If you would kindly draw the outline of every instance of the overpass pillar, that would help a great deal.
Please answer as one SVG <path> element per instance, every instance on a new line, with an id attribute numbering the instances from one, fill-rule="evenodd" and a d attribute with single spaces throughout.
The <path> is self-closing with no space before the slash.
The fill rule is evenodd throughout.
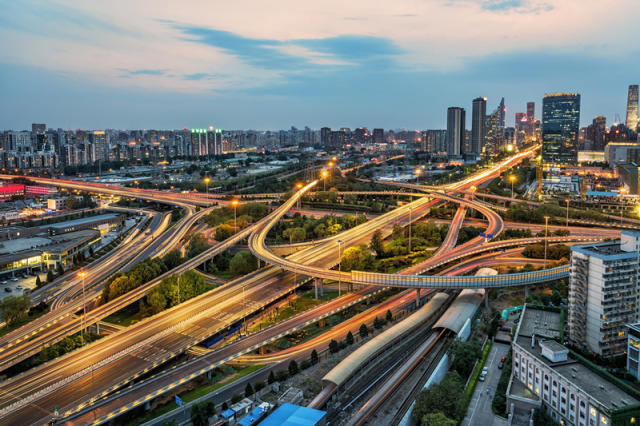
<path id="1" fill-rule="evenodd" d="M 145 402 L 144 409 L 145 411 L 149 411 L 151 410 L 150 401 L 146 401 L 148 402 Z"/>
<path id="2" fill-rule="evenodd" d="M 525 303 L 526 301 L 526 300 L 529 296 L 529 286 L 527 285 L 524 286 L 525 292 Z"/>
<path id="3" fill-rule="evenodd" d="M 319 278 L 314 278 L 315 294 L 315 298 L 318 299 L 318 298 L 323 296 L 324 295 L 323 290 L 323 279 Z"/>
<path id="4" fill-rule="evenodd" d="M 488 289 L 485 289 L 484 304 L 485 308 L 487 309 L 489 308 L 488 297 L 489 292 Z"/>
<path id="5" fill-rule="evenodd" d="M 416 290 L 416 308 L 419 308 L 421 303 L 421 290 L 422 289 L 418 288 Z"/>

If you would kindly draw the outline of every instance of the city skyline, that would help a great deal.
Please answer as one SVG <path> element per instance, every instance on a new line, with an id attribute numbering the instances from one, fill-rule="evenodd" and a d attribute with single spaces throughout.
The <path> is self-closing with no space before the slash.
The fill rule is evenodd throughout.
<path id="1" fill-rule="evenodd" d="M 637 83 L 636 55 L 617 41 L 639 31 L 631 22 L 638 4 L 624 1 L 614 10 L 593 0 L 574 5 L 559 1 L 489 1 L 431 2 L 424 4 L 398 3 L 393 6 L 352 4 L 333 7 L 280 3 L 272 6 L 195 3 L 181 8 L 168 4 L 152 8 L 128 4 L 103 10 L 91 5 L 70 2 L 5 4 L 2 38 L 12 41 L 4 46 L 1 71 L 6 101 L 2 103 L 0 129 L 22 129 L 37 121 L 64 128 L 187 128 L 211 125 L 222 128 L 273 129 L 294 127 L 373 127 L 418 129 L 445 128 L 447 107 L 458 106 L 470 111 L 473 98 L 486 95 L 491 111 L 504 95 L 507 107 L 507 125 L 513 125 L 514 112 L 524 111 L 527 100 L 540 104 L 545 93 L 564 91 L 582 94 L 582 125 L 589 124 L 594 116 L 603 115 L 613 122 L 616 114 L 624 121 L 628 85 Z"/>

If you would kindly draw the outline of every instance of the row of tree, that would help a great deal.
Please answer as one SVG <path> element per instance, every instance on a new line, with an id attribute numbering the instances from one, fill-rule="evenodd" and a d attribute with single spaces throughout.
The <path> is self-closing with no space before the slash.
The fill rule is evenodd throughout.
<path id="1" fill-rule="evenodd" d="M 343 231 L 349 229 L 366 222 L 367 218 L 364 214 L 336 216 L 330 215 L 318 218 L 303 215 L 296 213 L 292 219 L 278 222 L 271 233 L 271 237 L 277 242 L 287 241 L 291 243 L 300 242 L 309 239 L 323 238 Z"/>
<path id="2" fill-rule="evenodd" d="M 211 289 L 202 276 L 194 271 L 188 271 L 180 275 L 173 275 L 166 278 L 146 296 L 146 307 L 148 307 L 149 314 L 153 315 L 201 294 Z"/>

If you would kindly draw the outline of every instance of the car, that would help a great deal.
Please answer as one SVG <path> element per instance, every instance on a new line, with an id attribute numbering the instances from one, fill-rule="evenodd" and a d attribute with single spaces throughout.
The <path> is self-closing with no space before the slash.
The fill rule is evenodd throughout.
<path id="1" fill-rule="evenodd" d="M 16 290 L 23 290 L 23 287 L 19 285 L 17 287 L 16 285 Z"/>
<path id="2" fill-rule="evenodd" d="M 5 292 L 12 292 L 12 289 L 9 287 L 5 287 Z"/>
<path id="3" fill-rule="evenodd" d="M 480 374 L 486 375 L 488 372 L 488 367 L 484 367 L 482 370 L 482 373 Z"/>
<path id="4" fill-rule="evenodd" d="M 507 357 L 508 356 L 502 356 L 500 362 L 503 363 L 506 361 Z"/>
<path id="5" fill-rule="evenodd" d="M 480 375 L 478 379 L 480 382 L 484 382 L 485 380 L 485 375 Z"/>
<path id="6" fill-rule="evenodd" d="M 18 281 L 18 278 L 17 277 L 13 277 L 12 279 L 11 277 L 11 281 L 16 282 Z"/>
<path id="7" fill-rule="evenodd" d="M 8 281 L 4 280 L 0 283 L 3 285 L 9 284 L 8 283 Z"/>
<path id="8" fill-rule="evenodd" d="M 505 364 L 501 361 L 498 365 L 498 369 L 502 369 L 504 365 Z"/>

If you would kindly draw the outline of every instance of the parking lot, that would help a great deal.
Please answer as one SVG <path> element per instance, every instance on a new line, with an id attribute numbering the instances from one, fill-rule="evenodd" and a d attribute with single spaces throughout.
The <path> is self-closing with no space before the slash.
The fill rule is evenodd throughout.
<path id="1" fill-rule="evenodd" d="M 25 291 L 31 291 L 36 288 L 36 275 L 28 275 L 25 271 L 17 274 L 14 278 L 9 277 L 0 279 L 0 300 L 8 296 L 21 296 Z M 46 282 L 46 273 L 40 273 L 39 275 L 42 282 Z M 22 275 L 26 275 L 26 277 L 22 277 Z"/>

